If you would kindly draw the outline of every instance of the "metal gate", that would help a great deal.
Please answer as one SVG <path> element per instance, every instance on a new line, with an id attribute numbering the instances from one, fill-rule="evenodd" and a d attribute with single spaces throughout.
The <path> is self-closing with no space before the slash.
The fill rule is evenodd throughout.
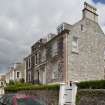
<path id="1" fill-rule="evenodd" d="M 75 82 L 72 83 L 68 84 L 63 83 L 61 84 L 60 85 L 59 98 L 59 105 L 75 105 L 76 97 L 77 90 L 77 86 Z"/>

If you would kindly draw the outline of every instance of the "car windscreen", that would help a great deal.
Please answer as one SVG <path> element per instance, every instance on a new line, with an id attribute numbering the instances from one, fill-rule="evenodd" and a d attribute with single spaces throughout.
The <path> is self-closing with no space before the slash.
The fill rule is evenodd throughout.
<path id="1" fill-rule="evenodd" d="M 19 98 L 21 99 L 17 99 L 17 105 L 44 105 L 42 104 L 37 100 L 32 99 L 34 98 Z"/>

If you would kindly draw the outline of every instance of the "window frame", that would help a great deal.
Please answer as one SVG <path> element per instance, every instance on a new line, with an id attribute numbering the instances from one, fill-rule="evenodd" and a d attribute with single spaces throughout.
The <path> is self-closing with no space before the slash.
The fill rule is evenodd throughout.
<path id="1" fill-rule="evenodd" d="M 16 79 L 20 79 L 21 77 L 21 72 L 20 71 L 16 71 Z M 19 77 L 18 78 L 17 73 L 19 73 Z"/>
<path id="2" fill-rule="evenodd" d="M 74 36 L 73 35 L 72 42 L 72 52 L 77 53 L 79 52 L 78 41 L 78 37 Z"/>
<path id="3" fill-rule="evenodd" d="M 52 79 L 58 79 L 59 78 L 58 73 L 58 63 L 55 63 L 52 68 Z M 56 75 L 57 73 L 57 77 Z M 55 66 L 55 65 L 56 65 L 57 66 Z M 55 68 L 56 67 L 56 70 Z"/>

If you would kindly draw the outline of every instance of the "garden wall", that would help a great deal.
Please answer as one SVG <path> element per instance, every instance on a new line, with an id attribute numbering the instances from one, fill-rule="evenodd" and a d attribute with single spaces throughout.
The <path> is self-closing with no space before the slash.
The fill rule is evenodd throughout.
<path id="1" fill-rule="evenodd" d="M 105 89 L 80 89 L 82 90 L 78 90 L 77 95 L 76 105 L 105 105 Z"/>
<path id="2" fill-rule="evenodd" d="M 28 95 L 34 95 L 34 96 L 42 101 L 43 101 L 47 104 L 45 105 L 58 105 L 59 101 L 59 89 L 60 85 L 59 84 L 45 85 L 35 85 L 26 83 L 20 84 L 22 83 L 14 83 L 16 84 L 7 85 L 9 86 L 5 87 L 5 92 L 6 94 L 13 93 L 20 93 Z"/>
<path id="3" fill-rule="evenodd" d="M 48 105 L 58 105 L 59 99 L 59 91 L 57 90 L 28 90 L 26 91 L 20 91 L 17 93 L 24 93 L 29 95 L 33 95 L 39 99 L 43 101 Z"/>
<path id="4" fill-rule="evenodd" d="M 10 85 L 5 88 L 5 92 L 8 93 L 22 93 L 30 95 L 34 95 L 37 98 L 45 102 L 46 104 L 47 105 L 58 105 L 59 101 L 59 92 L 60 86 L 58 85 L 40 85 L 24 84 L 17 84 L 15 85 Z M 101 80 L 99 81 L 90 81 L 82 82 L 77 84 L 78 88 L 76 99 L 76 105 L 105 105 L 105 80 Z M 63 97 L 65 96 L 63 95 L 62 95 Z"/>
<path id="5" fill-rule="evenodd" d="M 105 89 L 80 89 L 79 91 L 78 89 L 76 101 L 76 105 L 105 105 Z M 34 95 L 41 100 L 42 100 L 48 105 L 58 105 L 59 99 L 59 91 L 57 90 L 30 90 L 26 91 L 21 91 L 17 93 L 23 93 L 27 94 Z"/>

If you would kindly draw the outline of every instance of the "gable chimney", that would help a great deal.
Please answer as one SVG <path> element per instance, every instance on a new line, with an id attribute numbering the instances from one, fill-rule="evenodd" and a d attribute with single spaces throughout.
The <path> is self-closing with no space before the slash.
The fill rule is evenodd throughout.
<path id="1" fill-rule="evenodd" d="M 96 13 L 97 9 L 89 4 L 85 2 L 84 3 L 83 16 L 83 18 L 87 18 L 92 20 L 96 22 L 98 22 L 98 14 Z"/>

